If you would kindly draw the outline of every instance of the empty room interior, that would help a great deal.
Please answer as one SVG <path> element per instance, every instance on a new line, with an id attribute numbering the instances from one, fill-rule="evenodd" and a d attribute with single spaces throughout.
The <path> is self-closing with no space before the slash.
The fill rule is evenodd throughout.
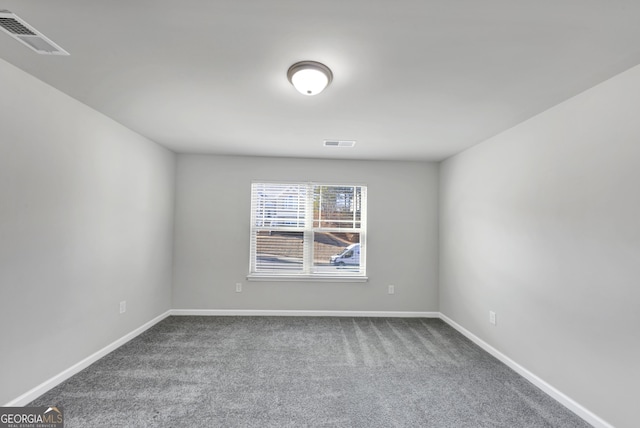
<path id="1" fill-rule="evenodd" d="M 67 427 L 120 426 L 638 427 L 640 370 L 640 42 L 640 1 L 629 1 L 325 1 L 320 4 L 288 0 L 244 1 L 163 0 L 126 2 L 2 0 L 0 12 L 0 406 L 60 406 Z"/>

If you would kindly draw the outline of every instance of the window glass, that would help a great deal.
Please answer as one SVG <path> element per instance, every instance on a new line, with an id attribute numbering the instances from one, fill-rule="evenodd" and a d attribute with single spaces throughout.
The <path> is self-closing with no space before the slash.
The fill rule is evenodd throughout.
<path id="1" fill-rule="evenodd" d="M 337 274 L 349 272 L 360 272 L 360 233 L 326 232 L 314 232 L 314 272 Z"/>

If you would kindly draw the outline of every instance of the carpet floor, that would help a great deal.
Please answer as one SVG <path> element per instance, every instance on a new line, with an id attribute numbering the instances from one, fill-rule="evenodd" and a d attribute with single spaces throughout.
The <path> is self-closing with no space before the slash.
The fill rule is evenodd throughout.
<path id="1" fill-rule="evenodd" d="M 388 318 L 260 317 L 203 317 L 171 316 L 37 399 L 29 405 L 58 405 L 64 407 L 66 428 L 119 427 L 448 427 L 454 428 L 477 427 L 590 427 L 585 422 L 439 319 Z"/>

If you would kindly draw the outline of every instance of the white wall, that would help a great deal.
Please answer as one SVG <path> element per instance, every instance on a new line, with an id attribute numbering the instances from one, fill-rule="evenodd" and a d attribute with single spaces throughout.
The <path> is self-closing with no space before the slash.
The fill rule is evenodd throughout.
<path id="1" fill-rule="evenodd" d="M 0 305 L 0 404 L 7 403 L 169 309 L 171 296 L 173 197 L 176 156 L 10 65 L 0 59 Z M 127 313 L 118 315 L 120 300 L 127 300 Z"/>
<path id="2" fill-rule="evenodd" d="M 183 309 L 337 310 L 350 311 L 438 311 L 437 283 L 437 209 L 438 165 L 431 163 L 315 160 L 191 155 L 179 155 L 177 168 L 174 276 L 174 308 Z M 335 183 L 354 182 L 368 185 L 368 257 L 367 264 L 369 283 L 272 282 L 246 282 L 249 265 L 249 236 L 250 186 L 252 180 L 313 181 Z M 243 293 L 235 293 L 235 282 L 243 282 Z M 388 284 L 395 284 L 396 295 L 387 295 Z"/>
<path id="3" fill-rule="evenodd" d="M 636 67 L 448 160 L 441 165 L 441 197 L 440 310 L 446 315 L 616 427 L 637 427 L 640 413 L 637 403 L 640 375 L 640 67 Z M 488 323 L 488 310 L 497 311 L 498 323 L 495 328 Z"/>

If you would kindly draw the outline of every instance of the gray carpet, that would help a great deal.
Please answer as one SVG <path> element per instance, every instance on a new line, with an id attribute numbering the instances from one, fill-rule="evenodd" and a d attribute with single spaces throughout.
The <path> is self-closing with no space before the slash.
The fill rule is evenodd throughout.
<path id="1" fill-rule="evenodd" d="M 264 317 L 174 317 L 166 319 L 138 337 L 37 399 L 29 405 L 60 405 L 64 407 L 66 427 L 454 427 L 589 427 L 586 423 L 439 319 Z"/>

